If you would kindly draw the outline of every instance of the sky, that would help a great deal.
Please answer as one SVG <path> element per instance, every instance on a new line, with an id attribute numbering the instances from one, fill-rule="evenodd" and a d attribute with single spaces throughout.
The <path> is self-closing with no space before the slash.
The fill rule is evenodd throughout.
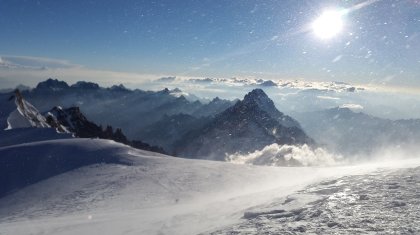
<path id="1" fill-rule="evenodd" d="M 32 85 L 36 81 L 54 77 L 64 80 L 90 80 L 102 83 L 140 82 L 164 76 L 211 77 L 259 77 L 269 79 L 296 79 L 322 81 L 340 81 L 359 84 L 395 85 L 420 87 L 420 0 L 325 1 L 317 0 L 298 1 L 294 0 L 266 1 L 241 0 L 233 1 L 207 0 L 135 0 L 75 0 L 71 1 L 55 0 L 0 0 L 0 88 L 21 83 Z M 314 22 L 327 10 L 342 13 L 339 20 L 342 24 L 337 32 L 330 38 L 320 37 L 314 30 Z M 322 23 L 321 30 L 330 25 L 335 19 Z"/>

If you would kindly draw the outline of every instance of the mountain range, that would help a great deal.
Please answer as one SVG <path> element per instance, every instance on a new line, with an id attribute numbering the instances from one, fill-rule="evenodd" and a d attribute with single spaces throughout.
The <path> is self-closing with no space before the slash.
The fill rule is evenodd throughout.
<path id="1" fill-rule="evenodd" d="M 379 118 L 360 112 L 355 112 L 346 108 L 335 108 L 313 112 L 293 113 L 293 118 L 278 111 L 272 100 L 260 89 L 254 89 L 241 100 L 224 100 L 217 97 L 209 102 L 203 102 L 192 94 L 187 94 L 179 89 L 154 91 L 130 90 L 121 85 L 104 88 L 95 83 L 81 81 L 71 85 L 55 79 L 49 79 L 38 84 L 35 88 L 22 91 L 22 95 L 42 113 L 46 123 L 56 128 L 61 127 L 53 123 L 59 119 L 60 126 L 79 137 L 95 137 L 113 139 L 142 148 L 157 146 L 154 150 L 182 157 L 224 160 L 227 155 L 238 153 L 243 154 L 262 149 L 266 146 L 275 143 L 281 144 L 321 146 L 334 153 L 350 156 L 365 154 L 366 155 L 389 146 L 400 146 L 415 145 L 420 138 L 420 120 L 392 120 Z M 9 101 L 10 93 L 0 93 L 0 128 L 7 129 L 7 120 L 17 107 L 14 102 Z M 70 116 L 80 121 L 76 130 L 66 121 Z M 111 126 L 102 131 L 102 126 Z"/>
<path id="2" fill-rule="evenodd" d="M 90 120 L 102 125 L 111 125 L 121 128 L 129 139 L 139 139 L 139 134 L 143 129 L 159 120 L 166 115 L 173 115 L 182 113 L 191 115 L 195 117 L 210 116 L 214 115 L 233 104 L 233 101 L 217 99 L 212 102 L 204 104 L 197 100 L 188 100 L 179 89 L 170 90 L 166 89 L 155 91 L 131 90 L 126 88 L 122 85 L 117 85 L 107 88 L 100 87 L 98 84 L 83 81 L 70 85 L 65 82 L 54 79 L 50 79 L 40 82 L 34 89 L 21 91 L 25 98 L 42 112 L 47 112 L 54 106 L 69 107 L 78 106 L 83 114 Z M 6 104 L 0 114 L 0 123 L 15 107 Z M 0 94 L 0 98 L 3 100 L 7 99 L 7 94 Z"/>
<path id="3" fill-rule="evenodd" d="M 201 128 L 190 131 L 176 144 L 175 155 L 193 158 L 203 158 L 215 160 L 225 160 L 226 156 L 235 153 L 247 153 L 264 148 L 266 146 L 274 143 L 295 145 L 312 144 L 315 142 L 306 135 L 296 120 L 280 112 L 276 109 L 272 100 L 260 89 L 255 89 L 245 96 L 243 100 L 239 101 L 234 105 L 216 116 Z"/>
<path id="4" fill-rule="evenodd" d="M 336 107 L 330 109 L 313 112 L 303 113 L 297 113 L 293 115 L 299 121 L 306 132 L 320 144 L 325 146 L 331 151 L 342 154 L 348 157 L 360 155 L 368 155 L 377 151 L 391 147 L 396 147 L 403 148 L 417 145 L 420 138 L 420 119 L 392 120 L 375 117 L 362 112 L 357 112 L 347 108 Z"/>
<path id="5" fill-rule="evenodd" d="M 64 109 L 59 106 L 54 107 L 49 111 L 43 115 L 34 106 L 24 99 L 20 91 L 15 89 L 14 95 L 9 98 L 9 102 L 13 99 L 17 109 L 10 113 L 7 119 L 7 125 L 6 132 L 10 132 L 10 130 L 39 128 L 46 129 L 55 129 L 58 134 L 54 135 L 49 130 L 45 131 L 34 131 L 28 130 L 28 136 L 35 133 L 41 134 L 41 139 L 47 136 L 51 137 L 51 139 L 61 139 L 60 134 L 69 134 L 79 138 L 97 138 L 114 140 L 114 141 L 132 146 L 140 149 L 164 153 L 164 150 L 158 147 L 150 145 L 138 140 L 133 141 L 129 141 L 120 128 L 116 128 L 114 133 L 113 127 L 108 124 L 104 130 L 104 128 L 87 119 L 78 107 L 71 107 Z M 7 141 L 5 140 L 0 141 L 0 146 L 4 146 Z M 32 141 L 39 137 L 29 137 Z M 18 135 L 25 135 L 25 132 L 22 132 Z M 16 131 L 11 131 L 16 134 Z M 50 133 L 48 134 L 42 134 L 43 133 Z M 2 136 L 7 136 L 7 134 Z M 63 135 L 67 137 L 68 135 Z"/>
<path id="6" fill-rule="evenodd" d="M 23 96 L 37 107 L 41 107 L 39 113 L 46 113 L 40 116 L 46 126 L 55 128 L 59 131 L 73 133 L 76 137 L 87 138 L 99 137 L 143 148 L 144 143 L 140 141 L 131 141 L 127 139 L 140 139 L 150 144 L 163 147 L 165 151 L 180 157 L 225 160 L 226 155 L 237 153 L 246 153 L 259 150 L 272 143 L 301 145 L 315 142 L 304 133 L 297 121 L 277 110 L 272 100 L 260 89 L 255 89 L 246 95 L 243 100 L 228 101 L 216 97 L 208 103 L 203 103 L 186 99 L 179 89 L 155 91 L 130 90 L 121 85 L 108 88 L 102 88 L 97 84 L 89 82 L 80 82 L 70 85 L 63 81 L 49 79 L 40 83 L 33 89 L 18 94 L 16 99 Z M 111 126 L 103 130 L 101 124 L 105 123 L 117 127 L 115 133 Z M 162 149 L 153 149 L 162 153 Z"/>

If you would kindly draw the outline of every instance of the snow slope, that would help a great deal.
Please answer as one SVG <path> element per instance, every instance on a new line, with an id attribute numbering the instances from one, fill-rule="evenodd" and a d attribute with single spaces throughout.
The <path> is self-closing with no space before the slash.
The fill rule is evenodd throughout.
<path id="1" fill-rule="evenodd" d="M 10 146 L 18 144 L 28 143 L 38 141 L 43 141 L 47 140 L 60 139 L 73 138 L 72 134 L 68 133 L 58 133 L 55 129 L 51 128 L 16 128 L 18 129 L 3 130 L 5 131 L 0 130 L 0 147 Z"/>
<path id="2" fill-rule="evenodd" d="M 18 90 L 15 93 L 15 103 L 17 108 L 8 116 L 7 121 L 8 125 L 7 129 L 34 127 L 46 128 L 51 127 L 47 123 L 45 117 L 31 104 L 25 100 L 23 98 Z"/>
<path id="3" fill-rule="evenodd" d="M 420 167 L 403 169 L 382 169 L 368 174 L 353 176 L 347 176 L 334 180 L 325 181 L 308 187 L 295 194 L 290 195 L 285 198 L 279 199 L 270 204 L 254 208 L 244 213 L 244 218 L 241 223 L 212 232 L 211 234 L 334 234 L 420 234 L 420 225 L 419 194 L 420 178 Z"/>
<path id="4" fill-rule="evenodd" d="M 241 222 L 245 211 L 275 201 L 318 181 L 353 174 L 362 174 L 384 166 L 373 165 L 323 168 L 307 167 L 298 168 L 251 166 L 220 162 L 176 158 L 134 149 L 112 141 L 92 139 L 68 139 L 37 142 L 0 148 L 0 157 L 27 156 L 23 159 L 52 157 L 58 160 L 56 164 L 80 156 L 97 159 L 93 163 L 68 171 L 26 187 L 0 199 L 0 234 L 194 234 L 214 231 L 229 225 Z M 107 164 L 101 163 L 100 159 L 114 159 Z M 411 162 L 410 165 L 420 164 Z"/>

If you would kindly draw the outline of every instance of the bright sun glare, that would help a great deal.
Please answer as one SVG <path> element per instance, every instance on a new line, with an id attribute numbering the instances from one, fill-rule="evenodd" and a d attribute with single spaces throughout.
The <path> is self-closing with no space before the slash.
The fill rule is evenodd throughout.
<path id="1" fill-rule="evenodd" d="M 344 23 L 343 20 L 343 12 L 339 10 L 327 10 L 322 13 L 312 24 L 312 29 L 314 33 L 318 38 L 323 39 L 328 39 L 332 38 L 340 33 L 343 28 Z"/>

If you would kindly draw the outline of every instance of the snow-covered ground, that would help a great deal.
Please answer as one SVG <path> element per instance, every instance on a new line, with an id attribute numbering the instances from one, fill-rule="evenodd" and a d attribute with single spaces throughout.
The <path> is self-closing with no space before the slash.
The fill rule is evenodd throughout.
<path id="1" fill-rule="evenodd" d="M 43 141 L 27 144 L 0 148 L 0 157 L 9 154 L 27 154 L 31 149 L 37 151 L 40 156 L 47 153 L 51 156 L 70 158 L 74 156 L 85 156 L 118 157 L 123 164 L 95 164 L 72 170 L 31 185 L 0 199 L 0 234 L 173 234 L 224 233 L 230 234 L 267 232 L 285 224 L 290 217 L 296 220 L 297 214 L 271 219 L 271 214 L 282 214 L 314 205 L 321 210 L 342 206 L 353 197 L 353 192 L 346 189 L 356 186 L 354 196 L 359 195 L 359 199 L 365 199 L 358 191 L 364 188 L 357 183 L 363 184 L 365 179 L 373 181 L 378 168 L 387 173 L 391 169 L 420 166 L 420 160 L 404 160 L 378 164 L 367 164 L 360 166 L 334 167 L 279 167 L 253 166 L 211 161 L 180 159 L 138 150 L 111 141 L 91 139 L 64 139 L 66 140 Z M 306 216 L 306 224 L 302 225 L 307 231 L 322 231 L 308 229 L 327 219 L 329 211 L 313 220 L 309 219 L 309 209 L 302 213 Z M 338 229 L 342 224 L 341 220 L 331 220 L 332 226 L 322 228 Z M 366 193 L 367 197 L 370 201 L 378 197 Z M 410 202 L 394 199 L 397 204 Z M 51 150 L 51 145 L 58 146 Z M 256 226 L 262 230 L 255 230 Z M 340 192 L 349 194 L 336 194 Z"/>
<path id="2" fill-rule="evenodd" d="M 0 131 L 0 147 L 16 145 L 17 144 L 29 143 L 37 141 L 41 141 L 55 139 L 65 139 L 72 138 L 72 134 L 66 133 L 59 133 L 53 128 L 18 128 L 16 129 L 11 129 L 3 131 Z"/>
<path id="3" fill-rule="evenodd" d="M 420 189 L 420 167 L 406 169 L 382 169 L 372 173 L 354 176 L 347 176 L 337 179 L 325 181 L 310 186 L 296 193 L 264 206 L 256 207 L 244 213 L 244 218 L 242 222 L 211 233 L 212 234 L 294 234 L 298 233 L 311 234 L 420 234 Z"/>

